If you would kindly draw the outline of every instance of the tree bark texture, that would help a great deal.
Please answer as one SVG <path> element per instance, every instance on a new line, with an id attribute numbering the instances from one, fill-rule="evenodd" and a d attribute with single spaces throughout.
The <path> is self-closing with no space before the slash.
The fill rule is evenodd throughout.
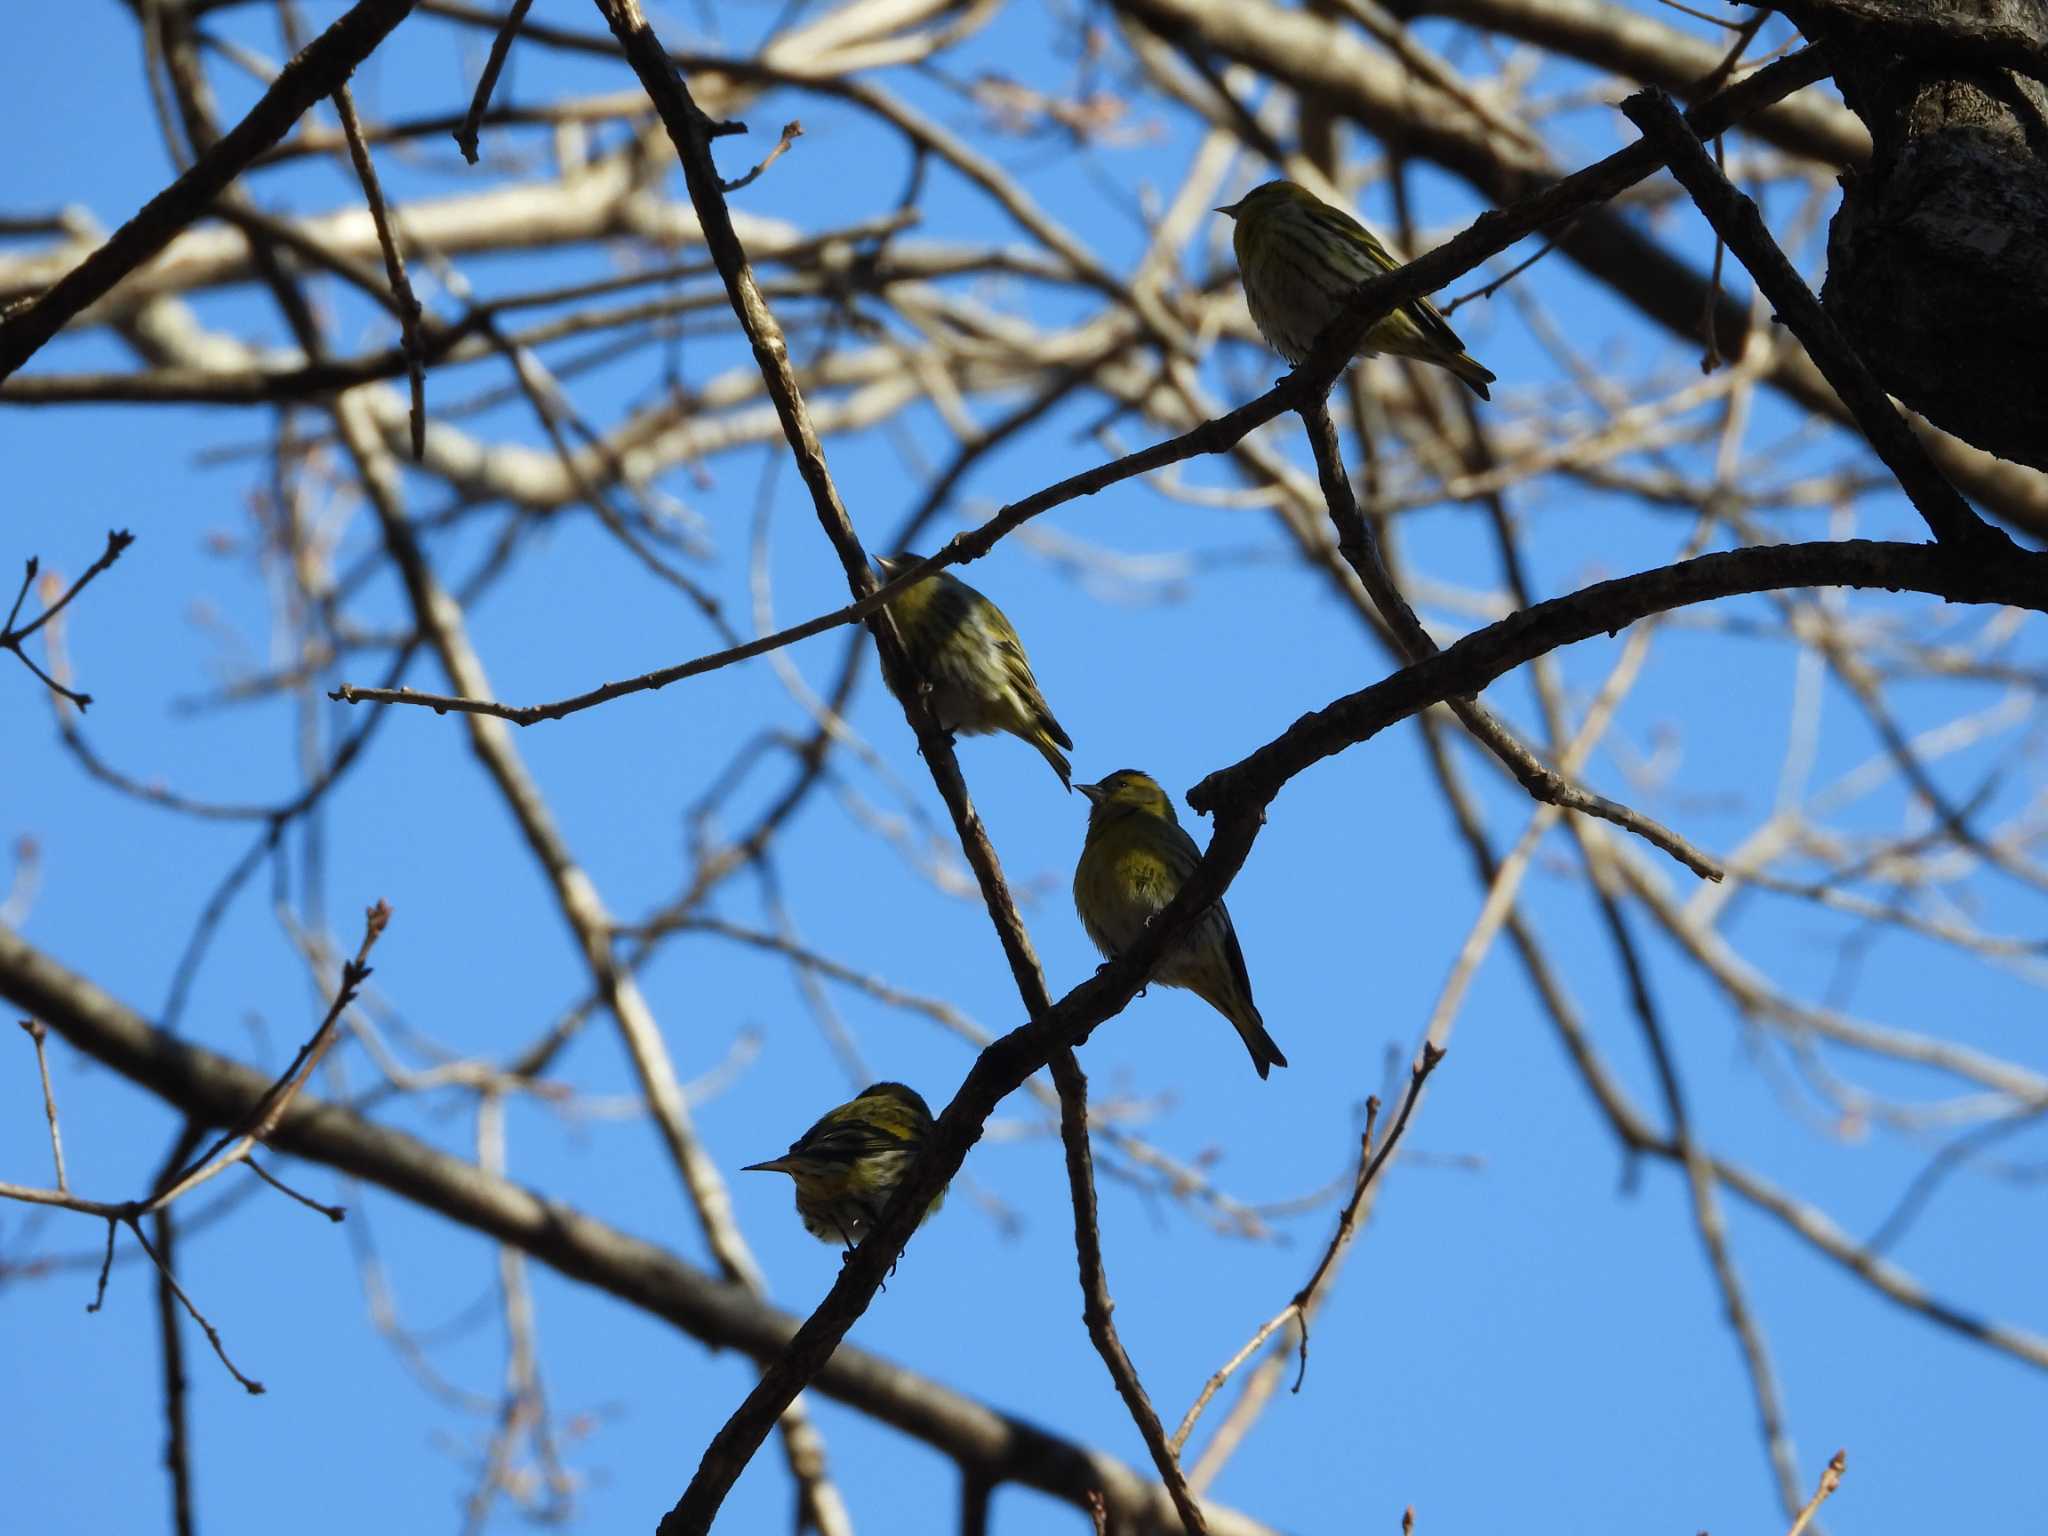
<path id="1" fill-rule="evenodd" d="M 2002 53 L 2048 57 L 2048 0 L 1791 0 L 1782 7 L 1810 38 L 1829 44 L 1843 98 L 1871 129 L 1873 152 L 1868 168 L 1843 174 L 1844 200 L 1831 226 L 1824 304 L 1887 389 L 1942 428 L 1990 452 L 2038 468 L 2048 468 L 2048 391 L 2040 387 L 2048 346 L 2048 85 L 1990 61 Z"/>

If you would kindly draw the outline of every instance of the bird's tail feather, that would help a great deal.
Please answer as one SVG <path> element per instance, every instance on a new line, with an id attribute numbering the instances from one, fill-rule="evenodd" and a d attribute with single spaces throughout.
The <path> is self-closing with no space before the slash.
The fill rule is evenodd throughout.
<path id="1" fill-rule="evenodd" d="M 1028 737 L 1031 743 L 1045 758 L 1060 778 L 1071 793 L 1071 763 L 1060 750 L 1049 733 L 1041 727 Z"/>
<path id="2" fill-rule="evenodd" d="M 1272 1066 L 1287 1067 L 1287 1059 L 1265 1028 L 1261 1014 L 1251 1000 L 1234 985 L 1197 985 L 1190 988 L 1232 1022 L 1247 1049 L 1262 1080 L 1267 1078 Z"/>
<path id="3" fill-rule="evenodd" d="M 1444 361 L 1444 366 L 1468 386 L 1483 400 L 1491 400 L 1488 385 L 1496 380 L 1496 375 L 1479 363 L 1468 354 L 1461 352 L 1454 357 Z"/>
<path id="4" fill-rule="evenodd" d="M 1231 1020 L 1252 1057 L 1257 1071 L 1263 1081 L 1269 1076 L 1270 1068 L 1274 1066 L 1285 1067 L 1289 1064 L 1280 1049 L 1265 1028 L 1262 1020 L 1255 1009 L 1250 1009 L 1248 1017 L 1233 1015 Z"/>

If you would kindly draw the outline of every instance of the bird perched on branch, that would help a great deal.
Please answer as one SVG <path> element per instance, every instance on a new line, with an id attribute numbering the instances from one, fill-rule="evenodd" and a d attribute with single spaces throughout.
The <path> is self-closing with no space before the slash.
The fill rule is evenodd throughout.
<path id="1" fill-rule="evenodd" d="M 1377 237 L 1354 218 L 1290 181 L 1274 180 L 1255 188 L 1236 203 L 1214 210 L 1234 219 L 1233 244 L 1251 315 L 1264 338 L 1291 365 L 1299 365 L 1362 282 L 1400 266 Z M 1445 367 L 1485 400 L 1496 376 L 1472 358 L 1435 304 L 1421 296 L 1386 316 L 1367 333 L 1355 356 L 1394 354 Z"/>
<path id="2" fill-rule="evenodd" d="M 941 729 L 967 735 L 1006 732 L 1035 746 L 1070 789 L 1071 766 L 1061 750 L 1074 744 L 1052 714 L 1036 680 L 1017 633 L 1002 611 L 980 592 L 944 571 L 913 584 L 888 602 L 910 663 L 929 689 L 928 704 Z M 876 558 L 876 563 L 889 578 L 918 564 L 923 557 L 905 552 L 892 559 Z"/>
<path id="3" fill-rule="evenodd" d="M 1201 850 L 1178 822 L 1169 799 L 1155 780 L 1140 771 L 1120 770 L 1098 783 L 1076 786 L 1091 803 L 1086 838 L 1074 877 L 1074 898 L 1083 926 L 1100 952 L 1112 959 L 1134 946 L 1151 922 L 1167 907 L 1200 860 Z M 1242 1038 L 1262 1079 L 1287 1060 L 1266 1030 L 1253 999 L 1246 964 L 1227 909 L 1217 901 L 1159 959 L 1149 979 L 1192 991 L 1229 1019 Z"/>
<path id="4" fill-rule="evenodd" d="M 796 1207 L 805 1229 L 824 1242 L 839 1242 L 849 1250 L 870 1230 L 932 1132 L 934 1121 L 922 1096 L 901 1083 L 886 1081 L 870 1085 L 851 1101 L 827 1112 L 780 1157 L 741 1170 L 789 1173 L 794 1182 Z M 938 1209 L 945 1195 L 942 1188 L 919 1222 Z"/>

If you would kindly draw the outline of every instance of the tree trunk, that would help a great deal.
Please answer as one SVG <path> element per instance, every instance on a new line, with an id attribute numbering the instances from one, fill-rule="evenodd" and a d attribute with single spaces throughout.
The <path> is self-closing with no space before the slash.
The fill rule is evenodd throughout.
<path id="1" fill-rule="evenodd" d="M 1996 59 L 2048 61 L 2048 0 L 1789 0 L 1781 7 L 1810 38 L 1829 43 L 1843 97 L 1871 130 L 1874 151 L 1868 170 L 1843 176 L 1844 201 L 1831 226 L 1824 304 L 1892 394 L 1948 431 L 1995 454 L 2048 469 L 2048 390 L 2041 385 L 2048 352 L 2048 87 Z"/>

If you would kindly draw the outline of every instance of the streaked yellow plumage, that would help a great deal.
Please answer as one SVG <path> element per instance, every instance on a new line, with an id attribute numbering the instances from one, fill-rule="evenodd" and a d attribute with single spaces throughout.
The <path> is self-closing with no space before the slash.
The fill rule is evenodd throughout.
<path id="1" fill-rule="evenodd" d="M 1142 772 L 1126 769 L 1098 783 L 1075 786 L 1091 801 L 1087 834 L 1074 879 L 1074 898 L 1085 930 L 1100 952 L 1112 958 L 1133 946 L 1155 916 L 1168 905 L 1200 860 L 1201 850 L 1179 825 L 1170 801 L 1157 782 Z M 1262 1079 L 1287 1060 L 1267 1032 L 1253 999 L 1246 965 L 1226 907 L 1219 901 L 1159 961 L 1150 979 L 1194 992 L 1230 1020 L 1242 1038 Z"/>
<path id="2" fill-rule="evenodd" d="M 1255 188 L 1236 203 L 1215 210 L 1234 219 L 1233 243 L 1250 312 L 1264 339 L 1291 365 L 1298 365 L 1363 281 L 1400 266 L 1377 237 L 1351 216 L 1290 181 L 1276 180 Z M 1391 313 L 1368 333 L 1356 356 L 1387 353 L 1414 358 L 1449 370 L 1485 400 L 1496 376 L 1470 356 L 1437 307 L 1425 296 Z"/>
<path id="3" fill-rule="evenodd" d="M 913 1090 L 897 1082 L 880 1082 L 867 1087 L 855 1099 L 826 1113 L 793 1144 L 785 1155 L 741 1170 L 789 1173 L 794 1182 L 796 1207 L 806 1230 L 825 1242 L 839 1242 L 849 1249 L 869 1231 L 930 1134 L 934 1121 L 924 1100 Z M 943 1203 L 943 1189 L 924 1213 L 926 1218 Z"/>
<path id="4" fill-rule="evenodd" d="M 1035 746 L 1069 788 L 1071 765 L 1060 749 L 1072 749 L 1072 741 L 1050 711 L 1015 630 L 1001 610 L 983 594 L 945 571 L 912 585 L 888 603 L 910 662 L 929 689 L 928 703 L 940 728 L 966 735 L 1006 732 Z M 876 559 L 886 576 L 917 565 L 922 557 L 905 552 L 894 559 Z"/>

